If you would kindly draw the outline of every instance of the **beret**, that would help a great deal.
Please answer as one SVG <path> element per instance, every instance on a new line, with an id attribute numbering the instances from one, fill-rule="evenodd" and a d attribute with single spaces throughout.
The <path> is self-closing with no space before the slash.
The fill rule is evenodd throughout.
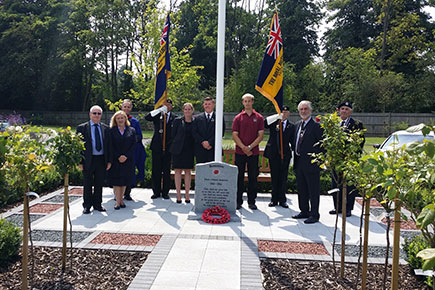
<path id="1" fill-rule="evenodd" d="M 351 103 L 347 101 L 345 102 L 340 103 L 337 107 L 339 110 L 342 106 L 346 106 L 352 109 L 352 103 Z"/>

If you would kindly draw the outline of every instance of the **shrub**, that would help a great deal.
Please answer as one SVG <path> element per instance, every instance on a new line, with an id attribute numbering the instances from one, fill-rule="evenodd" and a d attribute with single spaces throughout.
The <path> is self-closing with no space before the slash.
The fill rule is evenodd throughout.
<path id="1" fill-rule="evenodd" d="M 405 239 L 405 243 L 403 244 L 403 248 L 407 256 L 407 261 L 409 265 L 412 269 L 421 269 L 423 264 L 423 260 L 421 258 L 417 257 L 418 252 L 422 250 L 430 247 L 425 239 L 420 235 L 419 235 L 412 238 L 407 238 Z M 432 277 L 427 276 L 426 279 L 425 283 L 430 286 L 432 286 Z"/>
<path id="2" fill-rule="evenodd" d="M 22 240 L 20 228 L 16 227 L 10 222 L 4 219 L 0 219 L 0 265 L 4 265 L 13 258 L 18 255 L 18 251 Z"/>

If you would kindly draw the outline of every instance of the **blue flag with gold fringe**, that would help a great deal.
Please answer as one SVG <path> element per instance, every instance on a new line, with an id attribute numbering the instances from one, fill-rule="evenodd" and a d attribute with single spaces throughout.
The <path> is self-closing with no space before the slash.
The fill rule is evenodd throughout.
<path id="1" fill-rule="evenodd" d="M 169 15 L 168 13 L 165 23 L 162 35 L 161 36 L 160 44 L 159 55 L 157 63 L 157 68 L 155 90 L 155 109 L 156 109 L 163 105 L 167 98 L 167 79 L 171 77 L 171 71 L 169 49 L 169 43 L 170 21 Z"/>
<path id="2" fill-rule="evenodd" d="M 264 96 L 272 102 L 277 112 L 280 114 L 283 103 L 283 44 L 281 30 L 278 18 L 278 13 L 275 13 L 271 25 L 271 30 L 268 38 L 268 42 L 255 88 Z"/>

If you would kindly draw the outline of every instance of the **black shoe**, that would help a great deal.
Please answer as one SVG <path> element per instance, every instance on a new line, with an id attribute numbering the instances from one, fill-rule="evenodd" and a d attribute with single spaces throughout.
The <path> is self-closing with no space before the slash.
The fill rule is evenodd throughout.
<path id="1" fill-rule="evenodd" d="M 278 203 L 276 202 L 271 202 L 267 205 L 270 207 L 274 207 L 278 205 Z"/>
<path id="2" fill-rule="evenodd" d="M 120 208 L 120 206 L 114 206 L 115 211 L 116 210 L 119 210 Z"/>
<path id="3" fill-rule="evenodd" d="M 334 210 L 329 211 L 329 214 L 333 215 L 337 214 L 337 212 L 334 208 Z M 339 214 L 341 214 L 341 211 L 338 211 Z"/>
<path id="4" fill-rule="evenodd" d="M 291 217 L 295 219 L 302 219 L 311 217 L 307 214 L 300 213 Z"/>
<path id="5" fill-rule="evenodd" d="M 286 203 L 280 203 L 279 205 L 284 208 L 289 208 L 288 204 Z"/>
<path id="6" fill-rule="evenodd" d="M 168 194 L 164 194 L 162 195 L 163 199 L 170 199 L 170 198 Z"/>
<path id="7" fill-rule="evenodd" d="M 153 194 L 151 197 L 151 199 L 155 199 L 160 197 L 160 194 Z"/>
<path id="8" fill-rule="evenodd" d="M 121 204 L 120 207 L 122 208 L 126 208 L 126 205 L 125 204 Z"/>
<path id="9" fill-rule="evenodd" d="M 243 207 L 242 206 L 241 204 L 239 205 L 237 205 L 236 209 L 239 210 Z"/>
<path id="10" fill-rule="evenodd" d="M 310 217 L 308 219 L 303 222 L 306 224 L 311 224 L 316 223 L 320 220 L 318 218 Z"/>
<path id="11" fill-rule="evenodd" d="M 187 204 L 191 202 L 190 199 L 189 200 L 185 200 L 186 205 Z"/>
<path id="12" fill-rule="evenodd" d="M 131 201 L 132 199 L 130 195 L 131 194 L 125 194 L 124 197 L 125 200 Z"/>
<path id="13" fill-rule="evenodd" d="M 182 202 L 182 200 L 176 200 L 176 203 L 181 204 Z"/>
<path id="14" fill-rule="evenodd" d="M 94 209 L 100 212 L 106 212 L 106 209 L 102 206 L 98 206 L 100 207 L 94 207 Z"/>
<path id="15" fill-rule="evenodd" d="M 84 208 L 83 210 L 83 214 L 90 214 L 91 212 L 89 208 Z"/>
<path id="16" fill-rule="evenodd" d="M 348 217 L 352 216 L 351 211 L 346 211 L 346 217 Z"/>
<path id="17" fill-rule="evenodd" d="M 254 204 L 250 204 L 248 207 L 253 210 L 257 210 L 257 206 Z"/>

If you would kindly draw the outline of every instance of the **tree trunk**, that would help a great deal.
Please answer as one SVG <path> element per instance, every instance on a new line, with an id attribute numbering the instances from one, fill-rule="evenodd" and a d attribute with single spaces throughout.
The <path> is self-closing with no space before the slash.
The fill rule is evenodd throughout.
<path id="1" fill-rule="evenodd" d="M 345 259 L 345 254 L 346 234 L 346 210 L 347 190 L 347 184 L 345 179 L 343 175 L 342 195 L 342 229 L 341 248 L 341 252 L 340 273 L 340 277 L 344 279 Z"/>
<path id="2" fill-rule="evenodd" d="M 69 175 L 67 172 L 64 176 L 64 206 L 63 227 L 63 234 L 62 255 L 62 270 L 64 273 L 66 266 L 66 259 L 67 239 L 67 224 L 68 214 L 69 206 L 68 208 L 69 203 L 68 198 L 69 200 L 68 193 Z"/>
<path id="3" fill-rule="evenodd" d="M 364 234 L 363 251 L 363 255 L 362 276 L 362 280 L 361 289 L 364 290 L 366 289 L 367 274 L 368 254 L 368 243 L 369 227 L 370 207 L 370 198 L 364 198 L 365 200 L 364 215 Z"/>
<path id="4" fill-rule="evenodd" d="M 23 290 L 27 290 L 28 288 L 28 250 L 29 236 L 28 232 L 29 226 L 29 213 L 28 198 L 27 193 L 29 188 L 27 184 L 26 188 L 26 192 L 24 194 L 24 202 L 23 207 L 24 205 L 23 214 L 23 236 L 22 257 L 22 284 L 21 289 Z"/>
<path id="5" fill-rule="evenodd" d="M 398 197 L 396 194 L 395 203 L 394 218 L 393 239 L 393 243 L 392 272 L 391 289 L 393 290 L 397 290 L 398 288 L 398 277 L 399 279 L 398 272 L 399 262 L 400 240 L 400 224 L 401 220 L 400 215 L 400 200 L 399 202 Z"/>

